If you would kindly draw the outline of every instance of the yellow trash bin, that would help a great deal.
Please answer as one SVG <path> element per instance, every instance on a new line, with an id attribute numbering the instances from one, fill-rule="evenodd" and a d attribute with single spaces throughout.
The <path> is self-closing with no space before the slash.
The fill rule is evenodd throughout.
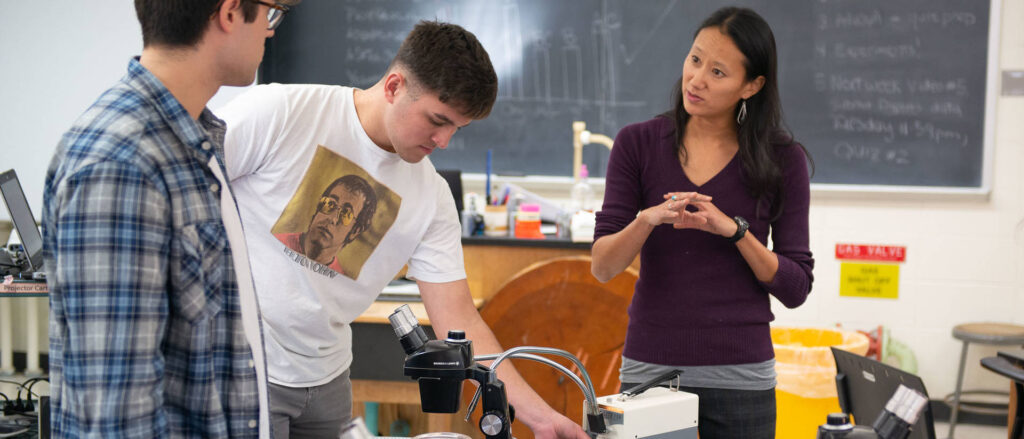
<path id="1" fill-rule="evenodd" d="M 854 331 L 824 328 L 772 327 L 771 332 L 776 359 L 777 385 L 776 389 L 777 407 L 777 419 L 776 438 L 783 439 L 814 437 L 818 426 L 826 421 L 827 414 L 840 411 L 835 383 L 836 367 L 830 348 L 835 347 L 861 355 L 868 351 L 869 337 Z"/>

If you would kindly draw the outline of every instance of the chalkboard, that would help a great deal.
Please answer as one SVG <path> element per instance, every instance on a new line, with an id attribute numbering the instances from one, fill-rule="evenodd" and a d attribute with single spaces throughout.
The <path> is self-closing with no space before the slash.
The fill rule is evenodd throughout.
<path id="1" fill-rule="evenodd" d="M 582 120 L 592 132 L 614 136 L 624 125 L 649 119 L 671 107 L 671 92 L 698 24 L 724 3 L 748 6 L 759 12 L 772 26 L 778 44 L 781 94 L 787 125 L 812 154 L 818 168 L 812 183 L 926 187 L 981 188 L 986 172 L 986 97 L 988 92 L 990 11 L 1000 0 L 744 0 L 733 1 L 627 0 L 307 0 L 293 10 L 268 44 L 260 82 L 343 84 L 367 88 L 379 79 L 405 35 L 422 18 L 458 23 L 477 35 L 487 49 L 499 76 L 499 98 L 489 118 L 459 131 L 447 149 L 430 156 L 438 168 L 456 168 L 466 172 L 484 172 L 486 151 L 492 148 L 496 173 L 571 176 L 572 140 L 571 121 Z M 609 151 L 600 145 L 584 147 L 584 161 L 596 176 L 603 176 Z"/>

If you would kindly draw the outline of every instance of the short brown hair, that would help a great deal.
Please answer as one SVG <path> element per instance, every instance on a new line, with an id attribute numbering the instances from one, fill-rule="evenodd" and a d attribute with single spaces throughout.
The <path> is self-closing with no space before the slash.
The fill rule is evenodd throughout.
<path id="1" fill-rule="evenodd" d="M 416 83 L 437 94 L 440 101 L 457 107 L 465 115 L 474 119 L 482 119 L 488 116 L 497 96 L 497 76 L 486 51 L 473 34 L 458 25 L 433 21 L 420 21 L 402 43 L 388 70 L 400 65 L 407 69 Z"/>
<path id="2" fill-rule="evenodd" d="M 142 30 L 144 48 L 156 45 L 175 47 L 188 47 L 193 46 L 201 40 L 211 17 L 220 7 L 224 0 L 135 0 L 136 14 Z M 241 5 L 244 21 L 248 23 L 256 20 L 259 4 L 248 0 L 242 0 Z"/>

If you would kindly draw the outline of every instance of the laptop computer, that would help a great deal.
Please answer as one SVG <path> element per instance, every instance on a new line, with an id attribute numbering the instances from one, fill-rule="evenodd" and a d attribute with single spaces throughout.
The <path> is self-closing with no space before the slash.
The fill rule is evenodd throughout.
<path id="1" fill-rule="evenodd" d="M 18 266 L 21 278 L 28 279 L 44 280 L 45 276 L 42 247 L 43 241 L 16 173 L 12 169 L 0 174 L 0 194 L 22 243 L 21 248 L 13 262 Z"/>
<path id="2" fill-rule="evenodd" d="M 927 397 L 928 393 L 921 378 L 915 375 L 873 359 L 832 347 L 838 373 L 836 379 L 840 405 L 843 412 L 854 415 L 855 424 L 870 425 L 874 422 L 896 390 L 901 384 Z M 934 421 L 930 406 L 926 404 L 923 413 L 912 428 L 909 439 L 935 439 Z"/>

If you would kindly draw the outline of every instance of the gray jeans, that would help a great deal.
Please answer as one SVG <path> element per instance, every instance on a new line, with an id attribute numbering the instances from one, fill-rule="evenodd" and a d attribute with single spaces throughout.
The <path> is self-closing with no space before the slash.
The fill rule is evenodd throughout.
<path id="1" fill-rule="evenodd" d="M 352 417 L 352 388 L 348 369 L 339 376 L 326 384 L 313 387 L 288 387 L 269 383 L 270 415 L 274 439 L 337 438 L 343 426 L 350 422 Z"/>

